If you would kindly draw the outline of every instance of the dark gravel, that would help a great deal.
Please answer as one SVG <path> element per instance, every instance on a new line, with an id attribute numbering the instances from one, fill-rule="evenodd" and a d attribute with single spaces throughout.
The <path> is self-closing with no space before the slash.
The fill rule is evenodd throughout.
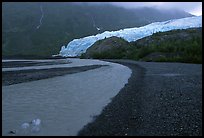
<path id="1" fill-rule="evenodd" d="M 4 86 L 26 82 L 38 80 L 50 78 L 57 76 L 61 76 L 63 75 L 76 73 L 93 69 L 99 68 L 107 65 L 92 65 L 90 66 L 72 67 L 59 68 L 43 69 L 32 69 L 28 70 L 10 71 L 6 71 L 2 72 L 2 85 Z"/>
<path id="2" fill-rule="evenodd" d="M 39 66 L 50 65 L 65 64 L 72 63 L 69 61 L 59 61 L 61 62 L 57 61 L 42 62 L 32 61 L 11 61 L 7 62 L 2 62 L 2 68 L 11 68 L 18 67 L 33 66 Z"/>
<path id="3" fill-rule="evenodd" d="M 202 136 L 202 65 L 196 64 L 172 63 L 137 62 L 128 60 L 111 60 L 111 61 L 123 64 L 132 69 L 132 74 L 124 88 L 113 98 L 110 104 L 105 107 L 100 115 L 95 117 L 94 121 L 85 126 L 78 134 L 84 136 L 104 136 L 108 135 L 117 136 L 123 136 L 127 135 L 132 136 Z"/>

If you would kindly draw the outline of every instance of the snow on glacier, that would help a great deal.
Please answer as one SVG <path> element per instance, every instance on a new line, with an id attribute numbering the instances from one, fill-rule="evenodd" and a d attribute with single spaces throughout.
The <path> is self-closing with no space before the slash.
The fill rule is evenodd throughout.
<path id="1" fill-rule="evenodd" d="M 59 55 L 65 57 L 72 57 L 79 56 L 83 53 L 85 53 L 87 49 L 97 41 L 102 39 L 107 38 L 114 36 L 123 38 L 129 42 L 134 41 L 135 41 L 144 37 L 152 35 L 154 33 L 159 32 L 163 32 L 172 30 L 177 29 L 185 29 L 189 28 L 202 27 L 202 16 L 193 16 L 195 17 L 190 17 L 178 19 L 174 19 L 162 22 L 155 22 L 145 26 L 141 27 L 139 27 L 123 29 L 116 31 L 106 31 L 100 34 L 89 36 L 82 38 L 78 39 L 74 39 L 74 40 L 68 43 L 67 47 L 63 46 L 61 48 Z"/>

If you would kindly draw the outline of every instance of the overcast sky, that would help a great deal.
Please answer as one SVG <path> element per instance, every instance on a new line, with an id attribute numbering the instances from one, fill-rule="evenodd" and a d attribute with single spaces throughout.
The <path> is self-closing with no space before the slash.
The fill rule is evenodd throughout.
<path id="1" fill-rule="evenodd" d="M 122 7 L 126 8 L 130 8 L 145 7 L 153 7 L 161 9 L 163 9 L 176 8 L 182 10 L 183 10 L 190 13 L 194 15 L 202 15 L 202 2 L 94 2 L 94 4 L 108 3 L 111 4 Z"/>

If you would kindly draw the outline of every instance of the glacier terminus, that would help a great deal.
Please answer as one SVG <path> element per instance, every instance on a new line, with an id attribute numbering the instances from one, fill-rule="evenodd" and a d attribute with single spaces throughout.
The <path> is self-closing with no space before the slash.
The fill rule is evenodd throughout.
<path id="1" fill-rule="evenodd" d="M 69 42 L 67 46 L 62 46 L 60 51 L 59 54 L 60 56 L 65 57 L 72 57 L 79 56 L 83 53 L 85 53 L 87 49 L 91 46 L 97 41 L 102 39 L 111 37 L 113 36 L 120 37 L 128 41 L 128 42 L 135 41 L 142 38 L 152 35 L 154 33 L 159 32 L 163 32 L 178 29 L 184 29 L 191 28 L 202 27 L 202 16 L 192 16 L 194 17 L 190 17 L 178 19 L 174 19 L 162 22 L 156 22 L 146 25 L 146 26 L 131 28 L 122 29 L 117 31 L 106 31 L 102 33 L 96 35 L 88 36 L 83 38 L 77 39 L 75 39 L 70 42 Z"/>

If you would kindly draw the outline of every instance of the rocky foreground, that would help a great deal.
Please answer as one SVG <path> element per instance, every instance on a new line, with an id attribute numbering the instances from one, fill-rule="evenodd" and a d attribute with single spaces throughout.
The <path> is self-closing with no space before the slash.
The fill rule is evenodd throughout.
<path id="1" fill-rule="evenodd" d="M 141 62 L 122 60 L 111 60 L 112 62 L 116 62 L 127 66 L 132 69 L 132 75 L 129 79 L 128 84 L 114 97 L 109 105 L 105 107 L 103 111 L 100 115 L 95 117 L 95 120 L 84 127 L 77 135 L 92 136 L 110 135 L 117 136 L 125 135 L 134 136 L 202 136 L 202 65 L 200 64 L 167 63 Z"/>

